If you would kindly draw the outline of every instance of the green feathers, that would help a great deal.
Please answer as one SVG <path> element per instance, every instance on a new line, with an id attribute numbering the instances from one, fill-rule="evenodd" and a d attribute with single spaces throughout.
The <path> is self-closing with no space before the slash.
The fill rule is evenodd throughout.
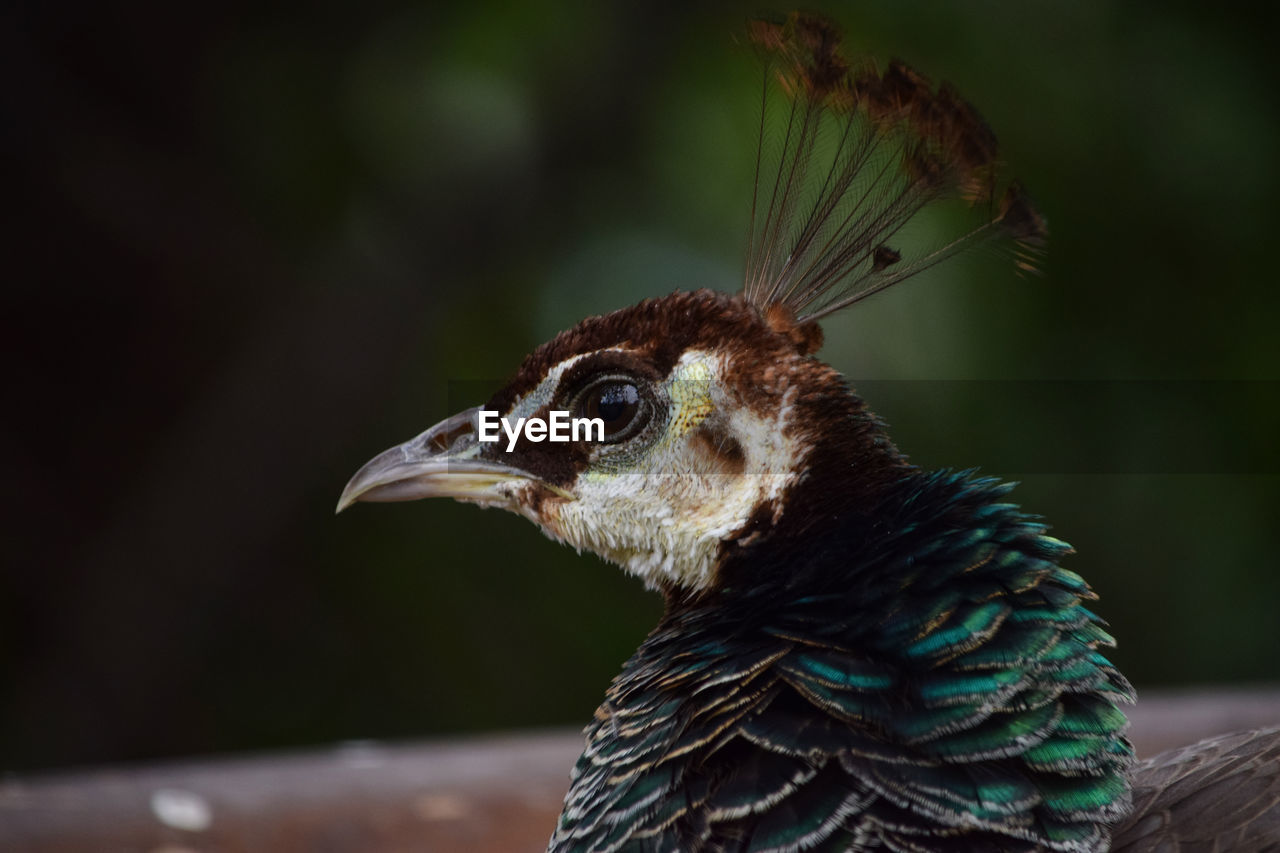
<path id="1" fill-rule="evenodd" d="M 1071 549 L 1001 498 L 1010 487 L 960 474 L 910 474 L 891 495 L 889 526 L 850 515 L 816 542 L 809 528 L 804 552 L 781 537 L 721 566 L 727 581 L 715 594 L 671 606 L 666 617 L 617 678 L 592 727 L 553 849 L 564 851 L 649 850 L 826 850 L 1105 850 L 1108 824 L 1124 813 L 1130 800 L 1124 772 L 1133 759 L 1118 701 L 1129 701 L 1132 689 L 1104 656 L 1112 640 L 1086 603 L 1095 597 L 1078 575 L 1056 565 Z"/>

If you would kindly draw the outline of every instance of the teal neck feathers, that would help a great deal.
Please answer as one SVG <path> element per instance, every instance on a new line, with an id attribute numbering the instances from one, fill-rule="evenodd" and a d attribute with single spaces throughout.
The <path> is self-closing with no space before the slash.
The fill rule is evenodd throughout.
<path id="1" fill-rule="evenodd" d="M 769 535 L 725 550 L 717 588 L 693 600 L 672 600 L 663 621 L 618 676 L 591 727 L 553 850 L 596 850 L 605 827 L 665 826 L 691 845 L 776 832 L 767 846 L 805 848 L 821 840 L 841 850 L 860 839 L 879 838 L 892 849 L 999 849 L 1106 850 L 1108 826 L 1128 809 L 1126 720 L 1115 703 L 1132 701 L 1132 689 L 1101 652 L 1114 643 L 1085 603 L 1096 597 L 1078 575 L 1056 564 L 1071 548 L 1046 534 L 1046 526 L 1002 499 L 1012 487 L 951 472 L 923 474 L 910 469 L 879 490 L 877 500 L 851 507 L 815 476 L 787 500 L 806 525 L 790 531 L 785 514 Z"/>

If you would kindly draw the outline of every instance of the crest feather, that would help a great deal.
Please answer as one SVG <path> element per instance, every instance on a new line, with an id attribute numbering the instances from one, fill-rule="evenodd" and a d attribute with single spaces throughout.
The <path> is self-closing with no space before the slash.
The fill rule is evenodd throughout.
<path id="1" fill-rule="evenodd" d="M 1030 273 L 1046 236 L 1045 223 L 1016 181 L 1000 183 L 997 139 L 981 116 L 947 83 L 935 89 L 929 79 L 895 59 L 882 74 L 869 62 L 856 67 L 841 55 L 839 30 L 823 19 L 795 13 L 782 22 L 753 21 L 748 34 L 765 59 L 766 73 L 744 295 L 761 311 L 783 306 L 801 323 L 821 318 L 937 264 L 965 248 L 1001 237 L 1013 242 L 1016 267 Z M 969 221 L 958 233 L 940 243 L 920 244 L 906 230 L 924 208 L 945 199 L 960 202 Z M 766 167 L 766 152 L 776 168 Z"/>

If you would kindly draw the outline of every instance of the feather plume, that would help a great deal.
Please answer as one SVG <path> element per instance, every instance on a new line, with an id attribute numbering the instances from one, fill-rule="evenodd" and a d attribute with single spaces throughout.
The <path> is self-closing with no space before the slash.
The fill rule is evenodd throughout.
<path id="1" fill-rule="evenodd" d="M 841 55 L 839 31 L 825 20 L 794 13 L 783 22 L 753 21 L 748 35 L 764 56 L 766 71 L 744 293 L 762 312 L 782 305 L 800 322 L 817 320 L 929 268 L 968 247 L 999 238 L 1011 241 L 1018 270 L 1032 273 L 1046 234 L 1045 223 L 1016 180 L 1001 186 L 997 140 L 981 116 L 947 83 L 935 89 L 929 79 L 896 60 L 882 74 L 871 63 L 855 66 Z M 969 220 L 959 233 L 932 245 L 915 246 L 906 230 L 924 208 L 943 200 L 959 201 Z"/>

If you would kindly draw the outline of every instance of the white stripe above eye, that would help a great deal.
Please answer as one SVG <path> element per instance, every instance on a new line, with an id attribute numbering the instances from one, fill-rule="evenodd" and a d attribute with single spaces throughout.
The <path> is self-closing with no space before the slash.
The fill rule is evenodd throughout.
<path id="1" fill-rule="evenodd" d="M 583 359 L 604 352 L 625 352 L 620 348 L 614 347 L 575 355 L 552 366 L 545 377 L 533 389 L 516 399 L 509 412 L 503 413 L 510 417 L 529 417 L 542 407 L 551 404 L 564 372 Z"/>

